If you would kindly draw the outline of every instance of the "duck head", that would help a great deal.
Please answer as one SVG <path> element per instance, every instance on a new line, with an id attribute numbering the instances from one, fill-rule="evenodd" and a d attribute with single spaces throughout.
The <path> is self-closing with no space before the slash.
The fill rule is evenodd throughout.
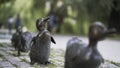
<path id="1" fill-rule="evenodd" d="M 49 18 L 49 17 L 45 18 L 40 18 L 36 20 L 36 26 L 39 31 L 46 29 L 45 28 L 45 24 L 48 22 Z"/>
<path id="2" fill-rule="evenodd" d="M 91 26 L 90 24 L 89 33 L 89 40 L 95 41 L 99 41 L 104 39 L 111 34 L 116 33 L 116 30 L 114 29 L 107 29 L 104 25 L 104 24 L 100 22 L 97 22 L 93 23 Z"/>
<path id="3" fill-rule="evenodd" d="M 21 33 L 22 33 L 22 28 L 20 27 L 19 26 L 16 30 L 16 32 Z"/>

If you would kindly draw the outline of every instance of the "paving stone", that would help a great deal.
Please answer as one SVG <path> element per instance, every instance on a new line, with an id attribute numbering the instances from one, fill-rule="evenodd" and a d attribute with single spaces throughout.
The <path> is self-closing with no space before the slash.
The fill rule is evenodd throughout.
<path id="1" fill-rule="evenodd" d="M 6 56 L 10 55 L 8 54 L 4 51 L 0 50 L 0 54 Z"/>
<path id="2" fill-rule="evenodd" d="M 14 67 L 10 62 L 6 61 L 2 61 L 0 64 L 1 67 Z"/>
<path id="3" fill-rule="evenodd" d="M 120 67 L 116 66 L 113 64 L 111 64 L 107 62 L 103 63 L 105 64 L 101 64 L 100 68 L 120 68 Z"/>
<path id="4" fill-rule="evenodd" d="M 4 68 L 17 68 L 15 67 L 1 67 Z"/>
<path id="5" fill-rule="evenodd" d="M 13 64 L 16 64 L 16 62 L 20 62 L 21 60 L 17 57 L 10 56 L 6 56 L 6 59 Z"/>
<path id="6" fill-rule="evenodd" d="M 6 47 L 2 47 L 4 48 L 1 48 L 1 50 L 7 50 Z"/>
<path id="7" fill-rule="evenodd" d="M 1 59 L 0 57 L 0 62 L 3 61 L 2 57 Z"/>
<path id="8" fill-rule="evenodd" d="M 21 56 L 18 58 L 27 60 L 27 62 L 30 62 L 30 57 L 28 56 Z"/>
<path id="9" fill-rule="evenodd" d="M 16 65 L 16 66 L 21 68 L 25 67 L 28 68 L 26 67 L 31 67 L 31 65 L 27 63 L 23 62 L 17 62 L 13 64 Z"/>
<path id="10" fill-rule="evenodd" d="M 20 67 L 23 68 L 36 68 L 34 67 Z"/>
<path id="11" fill-rule="evenodd" d="M 1 65 L 3 61 L 0 61 L 0 67 Z"/>
<path id="12" fill-rule="evenodd" d="M 16 54 L 14 52 L 16 51 L 6 51 L 7 53 L 14 56 Z"/>

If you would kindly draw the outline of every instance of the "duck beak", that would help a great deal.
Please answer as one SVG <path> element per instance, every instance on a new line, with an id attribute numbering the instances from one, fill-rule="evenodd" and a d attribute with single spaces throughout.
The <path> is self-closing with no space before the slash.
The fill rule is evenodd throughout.
<path id="1" fill-rule="evenodd" d="M 45 22 L 49 20 L 51 18 L 48 17 L 44 19 L 43 22 Z"/>
<path id="2" fill-rule="evenodd" d="M 104 33 L 108 36 L 112 34 L 116 34 L 117 33 L 116 29 L 113 28 L 108 30 Z"/>
<path id="3" fill-rule="evenodd" d="M 47 22 L 48 24 L 48 20 L 51 18 L 48 17 L 46 19 L 45 17 L 42 21 L 43 24 L 44 22 L 44 26 Z"/>

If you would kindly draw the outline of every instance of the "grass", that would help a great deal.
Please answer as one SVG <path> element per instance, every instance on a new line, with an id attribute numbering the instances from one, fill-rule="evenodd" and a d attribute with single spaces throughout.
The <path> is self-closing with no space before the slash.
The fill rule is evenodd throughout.
<path id="1" fill-rule="evenodd" d="M 1 47 L 4 45 L 0 44 L 0 48 Z"/>
<path id="2" fill-rule="evenodd" d="M 0 47 L 3 47 L 4 45 L 4 43 L 0 43 Z"/>
<path id="3" fill-rule="evenodd" d="M 20 68 L 15 64 L 12 65 L 15 66 L 16 68 Z"/>
<path id="4" fill-rule="evenodd" d="M 30 62 L 26 59 L 24 58 L 20 60 L 22 61 L 20 62 L 26 62 L 26 63 Z"/>
<path id="5" fill-rule="evenodd" d="M 39 68 L 41 67 L 37 65 L 39 64 L 35 63 L 34 66 L 34 68 Z"/>
<path id="6" fill-rule="evenodd" d="M 6 46 L 10 45 L 10 43 L 0 43 L 0 47 Z"/>
<path id="7" fill-rule="evenodd" d="M 115 65 L 119 67 L 120 67 L 120 63 L 119 63 L 112 61 L 108 60 L 105 60 L 105 61 Z"/>
<path id="8" fill-rule="evenodd" d="M 0 54 L 0 58 L 1 57 L 3 61 L 7 61 L 7 60 L 4 56 Z"/>

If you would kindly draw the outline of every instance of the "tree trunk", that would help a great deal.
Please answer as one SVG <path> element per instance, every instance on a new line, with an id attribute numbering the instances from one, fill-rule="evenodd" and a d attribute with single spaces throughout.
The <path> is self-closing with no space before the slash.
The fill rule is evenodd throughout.
<path id="1" fill-rule="evenodd" d="M 116 28 L 117 32 L 120 33 L 120 10 L 115 9 L 117 8 L 119 3 L 118 4 L 117 0 L 115 0 L 114 2 L 113 0 L 114 8 L 112 8 L 112 11 L 111 11 L 108 25 L 108 28 Z"/>

